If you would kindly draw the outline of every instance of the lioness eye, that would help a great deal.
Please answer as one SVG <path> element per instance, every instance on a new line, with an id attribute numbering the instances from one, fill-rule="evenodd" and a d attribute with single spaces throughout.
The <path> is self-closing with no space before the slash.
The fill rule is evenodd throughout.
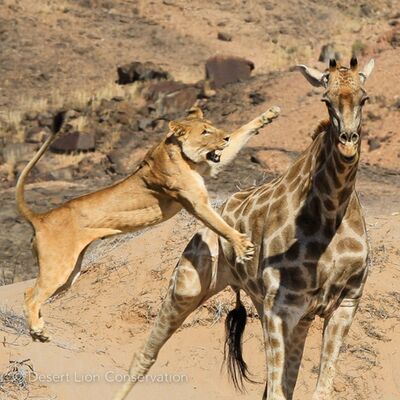
<path id="1" fill-rule="evenodd" d="M 202 135 L 208 135 L 211 133 L 209 131 L 205 130 L 203 130 Z"/>
<path id="2" fill-rule="evenodd" d="M 363 106 L 368 99 L 369 101 L 369 98 L 370 97 L 366 96 L 362 98 L 360 102 L 361 106 Z"/>

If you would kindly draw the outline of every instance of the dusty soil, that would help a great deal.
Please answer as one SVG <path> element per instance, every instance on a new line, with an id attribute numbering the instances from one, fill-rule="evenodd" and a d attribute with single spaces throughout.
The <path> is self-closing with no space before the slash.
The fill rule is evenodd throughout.
<path id="1" fill-rule="evenodd" d="M 192 218 L 182 213 L 172 220 L 135 237 L 127 237 L 102 243 L 86 257 L 85 272 L 68 292 L 51 301 L 43 310 L 54 340 L 49 344 L 33 343 L 17 322 L 20 315 L 23 290 L 33 282 L 29 281 L 1 287 L 2 313 L 6 311 L 15 316 L 7 318 L 8 326 L 2 326 L 3 348 L 0 359 L 0 369 L 5 372 L 10 360 L 30 360 L 38 379 L 49 379 L 44 382 L 31 382 L 28 390 L 21 390 L 18 395 L 45 396 L 57 395 L 57 399 L 92 398 L 110 398 L 133 353 L 141 344 L 147 335 L 165 292 L 170 274 L 187 239 L 199 226 Z M 399 249 L 399 214 L 393 215 L 398 207 L 397 197 L 398 190 L 389 185 L 382 185 L 385 203 L 366 200 L 374 197 L 373 185 L 361 186 L 372 247 L 371 273 L 360 309 L 341 354 L 333 398 L 346 400 L 371 399 L 396 400 L 400 394 L 396 371 L 400 361 L 399 345 L 400 333 L 399 327 L 400 297 L 396 280 L 400 278 Z M 226 312 L 233 304 L 233 294 L 227 290 L 209 301 L 192 315 L 165 346 L 150 375 L 157 383 L 150 381 L 136 387 L 130 398 L 138 397 L 147 399 L 168 398 L 183 399 L 189 397 L 197 399 L 206 397 L 218 399 L 241 398 L 234 391 L 222 368 L 224 331 L 222 322 Z M 309 336 L 295 399 L 309 398 L 316 379 L 322 323 L 318 320 L 314 325 Z M 244 345 L 246 358 L 256 379 L 262 383 L 265 378 L 265 369 L 261 330 L 253 309 L 252 316 L 245 332 Z M 246 398 L 259 399 L 263 391 L 263 385 L 248 385 Z"/>
<path id="2" fill-rule="evenodd" d="M 352 49 L 361 53 L 360 63 L 374 55 L 376 68 L 367 85 L 371 99 L 365 108 L 363 143 L 358 188 L 364 207 L 372 249 L 371 272 L 359 312 L 341 354 L 333 398 L 337 400 L 369 399 L 394 400 L 400 398 L 400 388 L 397 377 L 400 364 L 400 294 L 397 283 L 400 273 L 400 131 L 400 82 L 398 33 L 400 1 L 365 1 L 361 4 L 338 0 L 325 5 L 309 1 L 200 2 L 169 1 L 0 1 L 0 126 L 0 146 L 23 142 L 38 147 L 37 135 L 55 110 L 66 107 L 85 120 L 85 132 L 96 134 L 96 152 L 64 155 L 48 153 L 33 173 L 27 188 L 27 199 L 36 209 L 45 210 L 68 199 L 116 181 L 132 170 L 145 151 L 165 133 L 166 121 L 156 119 L 142 95 L 116 86 L 116 66 L 133 61 L 152 61 L 171 73 L 175 79 L 193 83 L 204 78 L 204 60 L 218 53 L 249 58 L 256 66 L 251 79 L 227 86 L 201 103 L 208 118 L 218 126 L 231 131 L 275 104 L 282 108 L 281 117 L 254 137 L 228 170 L 207 182 L 213 200 L 221 201 L 238 188 L 271 179 L 282 172 L 311 141 L 310 134 L 327 112 L 320 100 L 321 90 L 310 88 L 299 73 L 290 68 L 300 62 L 323 68 L 317 61 L 321 45 L 332 42 L 347 61 Z M 15 179 L 27 159 L 13 160 L 12 165 L 0 156 L 0 286 L 0 311 L 0 375 L 10 369 L 10 361 L 20 361 L 19 371 L 34 371 L 48 381 L 32 381 L 20 390 L 9 382 L 0 387 L 0 399 L 27 398 L 109 398 L 118 385 L 114 382 L 126 370 L 133 352 L 141 345 L 149 330 L 167 287 L 170 274 L 189 238 L 200 225 L 185 213 L 178 214 L 173 220 L 136 235 L 128 235 L 96 242 L 85 256 L 84 272 L 72 289 L 49 302 L 43 310 L 54 338 L 50 344 L 32 343 L 21 320 L 23 292 L 38 271 L 30 252 L 31 228 L 16 214 L 14 202 Z M 183 328 L 167 343 L 151 373 L 154 380 L 137 386 L 130 398 L 223 399 L 244 397 L 235 392 L 220 366 L 223 358 L 224 318 L 234 298 L 228 290 L 208 302 L 188 319 Z M 310 398 L 316 380 L 321 331 L 321 322 L 317 320 L 310 334 L 295 399 Z M 261 330 L 254 311 L 247 301 L 252 317 L 245 333 L 245 356 L 258 381 L 265 381 L 265 363 Z M 247 399 L 261 399 L 264 385 L 248 385 Z M 185 110 L 178 109 L 163 117 L 167 119 L 182 116 Z M 217 40 L 218 31 L 233 36 L 231 41 Z M 160 375 L 167 374 L 180 382 L 168 383 Z M 78 382 L 93 379 L 97 382 Z"/>

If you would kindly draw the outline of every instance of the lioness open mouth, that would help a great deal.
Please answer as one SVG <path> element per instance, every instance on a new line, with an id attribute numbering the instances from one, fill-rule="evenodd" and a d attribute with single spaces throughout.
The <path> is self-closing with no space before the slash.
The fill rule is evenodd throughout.
<path id="1" fill-rule="evenodd" d="M 208 152 L 206 156 L 208 160 L 212 161 L 216 163 L 220 162 L 221 152 L 217 150 L 213 150 L 215 151 Z"/>

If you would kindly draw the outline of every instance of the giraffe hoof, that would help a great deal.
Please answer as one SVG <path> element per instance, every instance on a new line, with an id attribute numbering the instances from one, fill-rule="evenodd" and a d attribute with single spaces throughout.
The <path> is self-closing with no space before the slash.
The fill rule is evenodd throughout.
<path id="1" fill-rule="evenodd" d="M 49 342 L 51 338 L 50 337 L 48 334 L 46 334 L 44 330 L 38 331 L 32 330 L 31 328 L 30 332 L 31 338 L 32 336 L 33 341 L 39 341 L 43 343 L 45 342 Z"/>

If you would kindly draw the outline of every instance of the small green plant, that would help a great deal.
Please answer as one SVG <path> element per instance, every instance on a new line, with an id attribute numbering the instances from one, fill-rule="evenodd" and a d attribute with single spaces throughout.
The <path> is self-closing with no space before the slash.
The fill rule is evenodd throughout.
<path id="1" fill-rule="evenodd" d="M 367 47 L 367 45 L 359 40 L 357 40 L 353 43 L 352 48 L 352 54 L 357 55 L 355 56 L 363 55 L 365 54 Z"/>

